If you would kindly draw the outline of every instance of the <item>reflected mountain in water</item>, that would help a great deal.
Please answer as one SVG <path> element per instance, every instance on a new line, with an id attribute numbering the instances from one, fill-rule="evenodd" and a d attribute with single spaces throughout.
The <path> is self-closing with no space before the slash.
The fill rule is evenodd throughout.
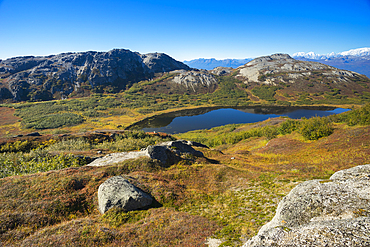
<path id="1" fill-rule="evenodd" d="M 234 108 L 214 107 L 206 107 L 194 109 L 189 109 L 168 113 L 162 114 L 145 119 L 130 126 L 126 129 L 141 129 L 145 131 L 151 131 L 162 132 L 170 134 L 181 133 L 193 130 L 202 129 L 207 129 L 228 124 L 250 123 L 262 121 L 271 118 L 282 116 L 286 116 L 294 119 L 298 119 L 304 117 L 308 118 L 316 116 L 326 116 L 343 112 L 349 110 L 347 109 L 328 107 L 257 107 L 238 107 Z"/>

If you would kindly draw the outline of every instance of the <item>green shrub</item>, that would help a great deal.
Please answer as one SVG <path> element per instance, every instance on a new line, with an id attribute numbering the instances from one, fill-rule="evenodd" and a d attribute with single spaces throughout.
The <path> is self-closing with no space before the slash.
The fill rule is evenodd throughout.
<path id="1" fill-rule="evenodd" d="M 283 135 L 292 133 L 294 131 L 298 129 L 299 125 L 299 121 L 290 119 L 287 120 L 281 123 L 278 129 L 278 132 Z"/>
<path id="2" fill-rule="evenodd" d="M 24 124 L 25 128 L 44 129 L 58 128 L 64 126 L 69 126 L 82 123 L 84 120 L 81 116 L 76 114 L 70 113 L 62 113 L 60 114 L 53 114 L 41 116 L 42 117 L 36 116 L 32 117 L 23 119 L 22 122 Z"/>
<path id="3" fill-rule="evenodd" d="M 367 104 L 362 107 L 358 109 L 354 110 L 341 114 L 333 116 L 332 119 L 337 122 L 344 122 L 350 126 L 359 125 L 370 125 L 370 104 Z"/>
<path id="4" fill-rule="evenodd" d="M 334 130 L 332 123 L 329 118 L 323 117 L 312 117 L 314 118 L 307 119 L 301 122 L 299 130 L 299 132 L 305 139 L 310 140 L 317 140 L 323 137 L 324 137 L 328 136 L 332 134 Z"/>
<path id="5" fill-rule="evenodd" d="M 262 85 L 264 86 L 259 86 L 254 88 L 251 90 L 253 94 L 261 99 L 269 101 L 275 101 L 274 95 L 275 95 L 277 90 L 281 89 L 280 87 L 274 86 L 270 86 Z"/>
<path id="6" fill-rule="evenodd" d="M 79 150 L 79 151 L 92 149 L 91 148 L 92 146 L 88 141 L 81 138 L 77 139 L 73 139 L 63 140 L 54 144 L 49 146 L 47 149 L 47 150 L 52 151 L 75 151 Z"/>
<path id="7" fill-rule="evenodd" d="M 279 133 L 278 128 L 274 126 L 265 126 L 261 128 L 261 132 L 262 136 L 266 137 L 269 141 L 270 140 L 276 137 Z"/>
<path id="8" fill-rule="evenodd" d="M 24 153 L 20 152 L 16 153 L 6 153 L 0 154 L 0 178 L 5 178 L 3 177 L 18 175 L 49 171 L 50 170 L 57 170 L 69 167 L 79 167 L 87 164 L 87 161 L 84 159 L 80 159 L 70 154 L 66 155 L 62 154 L 61 155 L 53 156 L 49 155 L 45 150 L 39 149 L 34 150 L 29 153 Z"/>
<path id="9" fill-rule="evenodd" d="M 35 144 L 27 140 L 25 141 L 17 141 L 13 143 L 8 142 L 2 146 L 1 147 L 0 151 L 3 152 L 25 152 L 29 151 L 33 148 L 35 148 Z"/>

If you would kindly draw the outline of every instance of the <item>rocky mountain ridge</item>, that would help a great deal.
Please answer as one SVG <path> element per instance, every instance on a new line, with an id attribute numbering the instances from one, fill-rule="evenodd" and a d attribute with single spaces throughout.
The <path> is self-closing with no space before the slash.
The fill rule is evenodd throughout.
<path id="1" fill-rule="evenodd" d="M 123 49 L 115 49 L 108 52 L 97 52 L 93 51 L 74 53 L 65 53 L 43 57 L 35 57 L 31 56 L 10 58 L 10 59 L 0 61 L 0 98 L 4 99 L 8 98 L 16 101 L 27 100 L 41 100 L 58 99 L 68 97 L 74 92 L 83 93 L 84 90 L 115 92 L 124 89 L 131 84 L 139 81 L 153 78 L 156 73 L 161 73 L 181 69 L 186 70 L 190 69 L 187 65 L 175 60 L 166 54 L 160 53 L 156 53 L 142 54 Z"/>
<path id="2" fill-rule="evenodd" d="M 366 97 L 370 92 L 369 88 L 370 80 L 365 76 L 355 72 L 337 69 L 337 68 L 316 62 L 296 60 L 287 54 L 274 54 L 274 55 L 257 58 L 246 64 L 237 68 L 233 75 L 238 79 L 244 82 L 249 88 L 253 88 L 257 87 L 254 92 L 258 95 L 268 100 L 278 99 L 274 95 L 277 90 L 279 90 L 278 100 L 285 101 L 292 97 L 302 96 L 304 100 L 308 97 L 312 100 L 313 99 L 319 100 L 323 95 L 329 97 L 335 97 L 339 99 L 350 97 Z M 264 87 L 269 87 L 270 92 Z"/>
<path id="3" fill-rule="evenodd" d="M 165 54 L 159 53 L 142 54 L 121 49 L 117 49 L 107 52 L 94 52 L 66 53 L 45 57 L 21 57 L 8 59 L 0 62 L 0 101 L 29 101 L 60 99 L 71 97 L 83 97 L 95 93 L 116 93 L 127 89 L 137 82 L 144 81 L 145 88 L 133 88 L 149 94 L 202 94 L 215 92 L 219 87 L 222 76 L 230 75 L 247 84 L 238 89 L 244 91 L 243 87 L 252 90 L 257 86 L 274 86 L 271 90 L 275 91 L 280 90 L 278 99 L 269 92 L 266 96 L 266 89 L 252 92 L 260 100 L 271 100 L 290 101 L 289 97 L 298 97 L 303 93 L 315 94 L 316 100 L 321 99 L 324 92 L 331 96 L 341 94 L 340 97 L 369 97 L 370 80 L 365 76 L 355 72 L 342 70 L 318 62 L 296 60 L 287 54 L 277 54 L 257 58 L 235 69 L 231 67 L 218 67 L 210 71 L 193 69 Z"/>
<path id="4" fill-rule="evenodd" d="M 274 55 L 257 58 L 246 64 L 238 68 L 239 73 L 235 76 L 245 80 L 246 83 L 253 82 L 259 82 L 265 84 L 269 84 L 276 85 L 281 82 L 284 83 L 295 83 L 295 79 L 310 76 L 315 71 L 323 71 L 323 75 L 336 82 L 344 82 L 361 75 L 355 72 L 345 71 L 326 65 L 319 63 L 295 60 L 287 54 L 274 54 Z M 276 75 L 279 74 L 276 78 L 272 75 Z M 285 73 L 286 77 L 281 76 Z"/>
<path id="5" fill-rule="evenodd" d="M 339 69 L 348 70 L 363 74 L 370 78 L 370 48 L 361 48 L 355 49 L 338 53 L 318 54 L 314 52 L 298 52 L 291 55 L 295 59 L 303 61 L 308 61 L 319 62 L 331 66 L 335 67 Z M 217 67 L 231 67 L 235 69 L 240 66 L 241 66 L 250 61 L 254 58 L 238 59 L 228 59 L 218 60 L 213 58 L 209 59 L 201 58 L 183 62 L 193 68 L 211 70 Z"/>

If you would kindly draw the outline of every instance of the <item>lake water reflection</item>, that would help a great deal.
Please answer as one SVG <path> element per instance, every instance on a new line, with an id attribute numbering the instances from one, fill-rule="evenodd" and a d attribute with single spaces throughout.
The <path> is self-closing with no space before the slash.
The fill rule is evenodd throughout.
<path id="1" fill-rule="evenodd" d="M 164 114 L 151 118 L 145 119 L 130 128 L 141 129 L 147 132 L 152 132 L 152 131 L 168 133 L 169 134 L 181 133 L 193 130 L 202 129 L 207 129 L 228 124 L 252 123 L 262 121 L 271 118 L 282 116 L 286 116 L 296 120 L 304 117 L 308 118 L 316 116 L 326 116 L 341 113 L 349 110 L 350 109 L 322 107 L 299 108 L 293 107 L 265 107 L 243 108 L 220 108 L 210 107 L 187 110 L 183 110 L 171 113 Z"/>

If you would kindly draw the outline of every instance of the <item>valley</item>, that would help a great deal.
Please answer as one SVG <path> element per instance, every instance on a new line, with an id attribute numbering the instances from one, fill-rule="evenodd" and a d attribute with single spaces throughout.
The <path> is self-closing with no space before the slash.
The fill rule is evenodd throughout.
<path id="1" fill-rule="evenodd" d="M 259 229 L 273 218 L 278 204 L 294 187 L 303 182 L 314 179 L 327 179 L 337 171 L 370 163 L 370 80 L 366 76 L 317 63 L 296 60 L 285 54 L 276 54 L 255 59 L 236 69 L 199 70 L 190 68 L 164 54 L 143 55 L 125 50 L 114 50 L 107 53 L 80 53 L 62 54 L 51 57 L 26 58 L 22 66 L 11 63 L 22 58 L 5 60 L 0 63 L 2 103 L 0 107 L 0 160 L 1 170 L 0 189 L 0 243 L 12 246 L 207 246 L 207 242 L 217 241 L 220 246 L 240 246 L 258 233 Z M 163 114 L 197 109 L 201 111 L 207 107 L 257 107 L 266 111 L 271 107 L 315 107 L 348 108 L 352 111 L 330 116 L 296 119 L 277 117 L 254 123 L 232 124 L 173 135 L 127 129 L 134 124 Z M 98 187 L 109 178 L 120 175 L 156 199 L 148 208 L 131 211 L 114 208 L 103 214 L 99 212 Z M 145 156 L 105 166 L 85 166 L 94 160 L 119 152 L 142 152 L 162 143 L 176 140 L 192 141 L 194 149 L 203 155 L 181 153 L 175 146 L 166 151 L 175 154 L 166 162 Z M 360 214 L 367 217 L 370 213 L 365 208 Z"/>

